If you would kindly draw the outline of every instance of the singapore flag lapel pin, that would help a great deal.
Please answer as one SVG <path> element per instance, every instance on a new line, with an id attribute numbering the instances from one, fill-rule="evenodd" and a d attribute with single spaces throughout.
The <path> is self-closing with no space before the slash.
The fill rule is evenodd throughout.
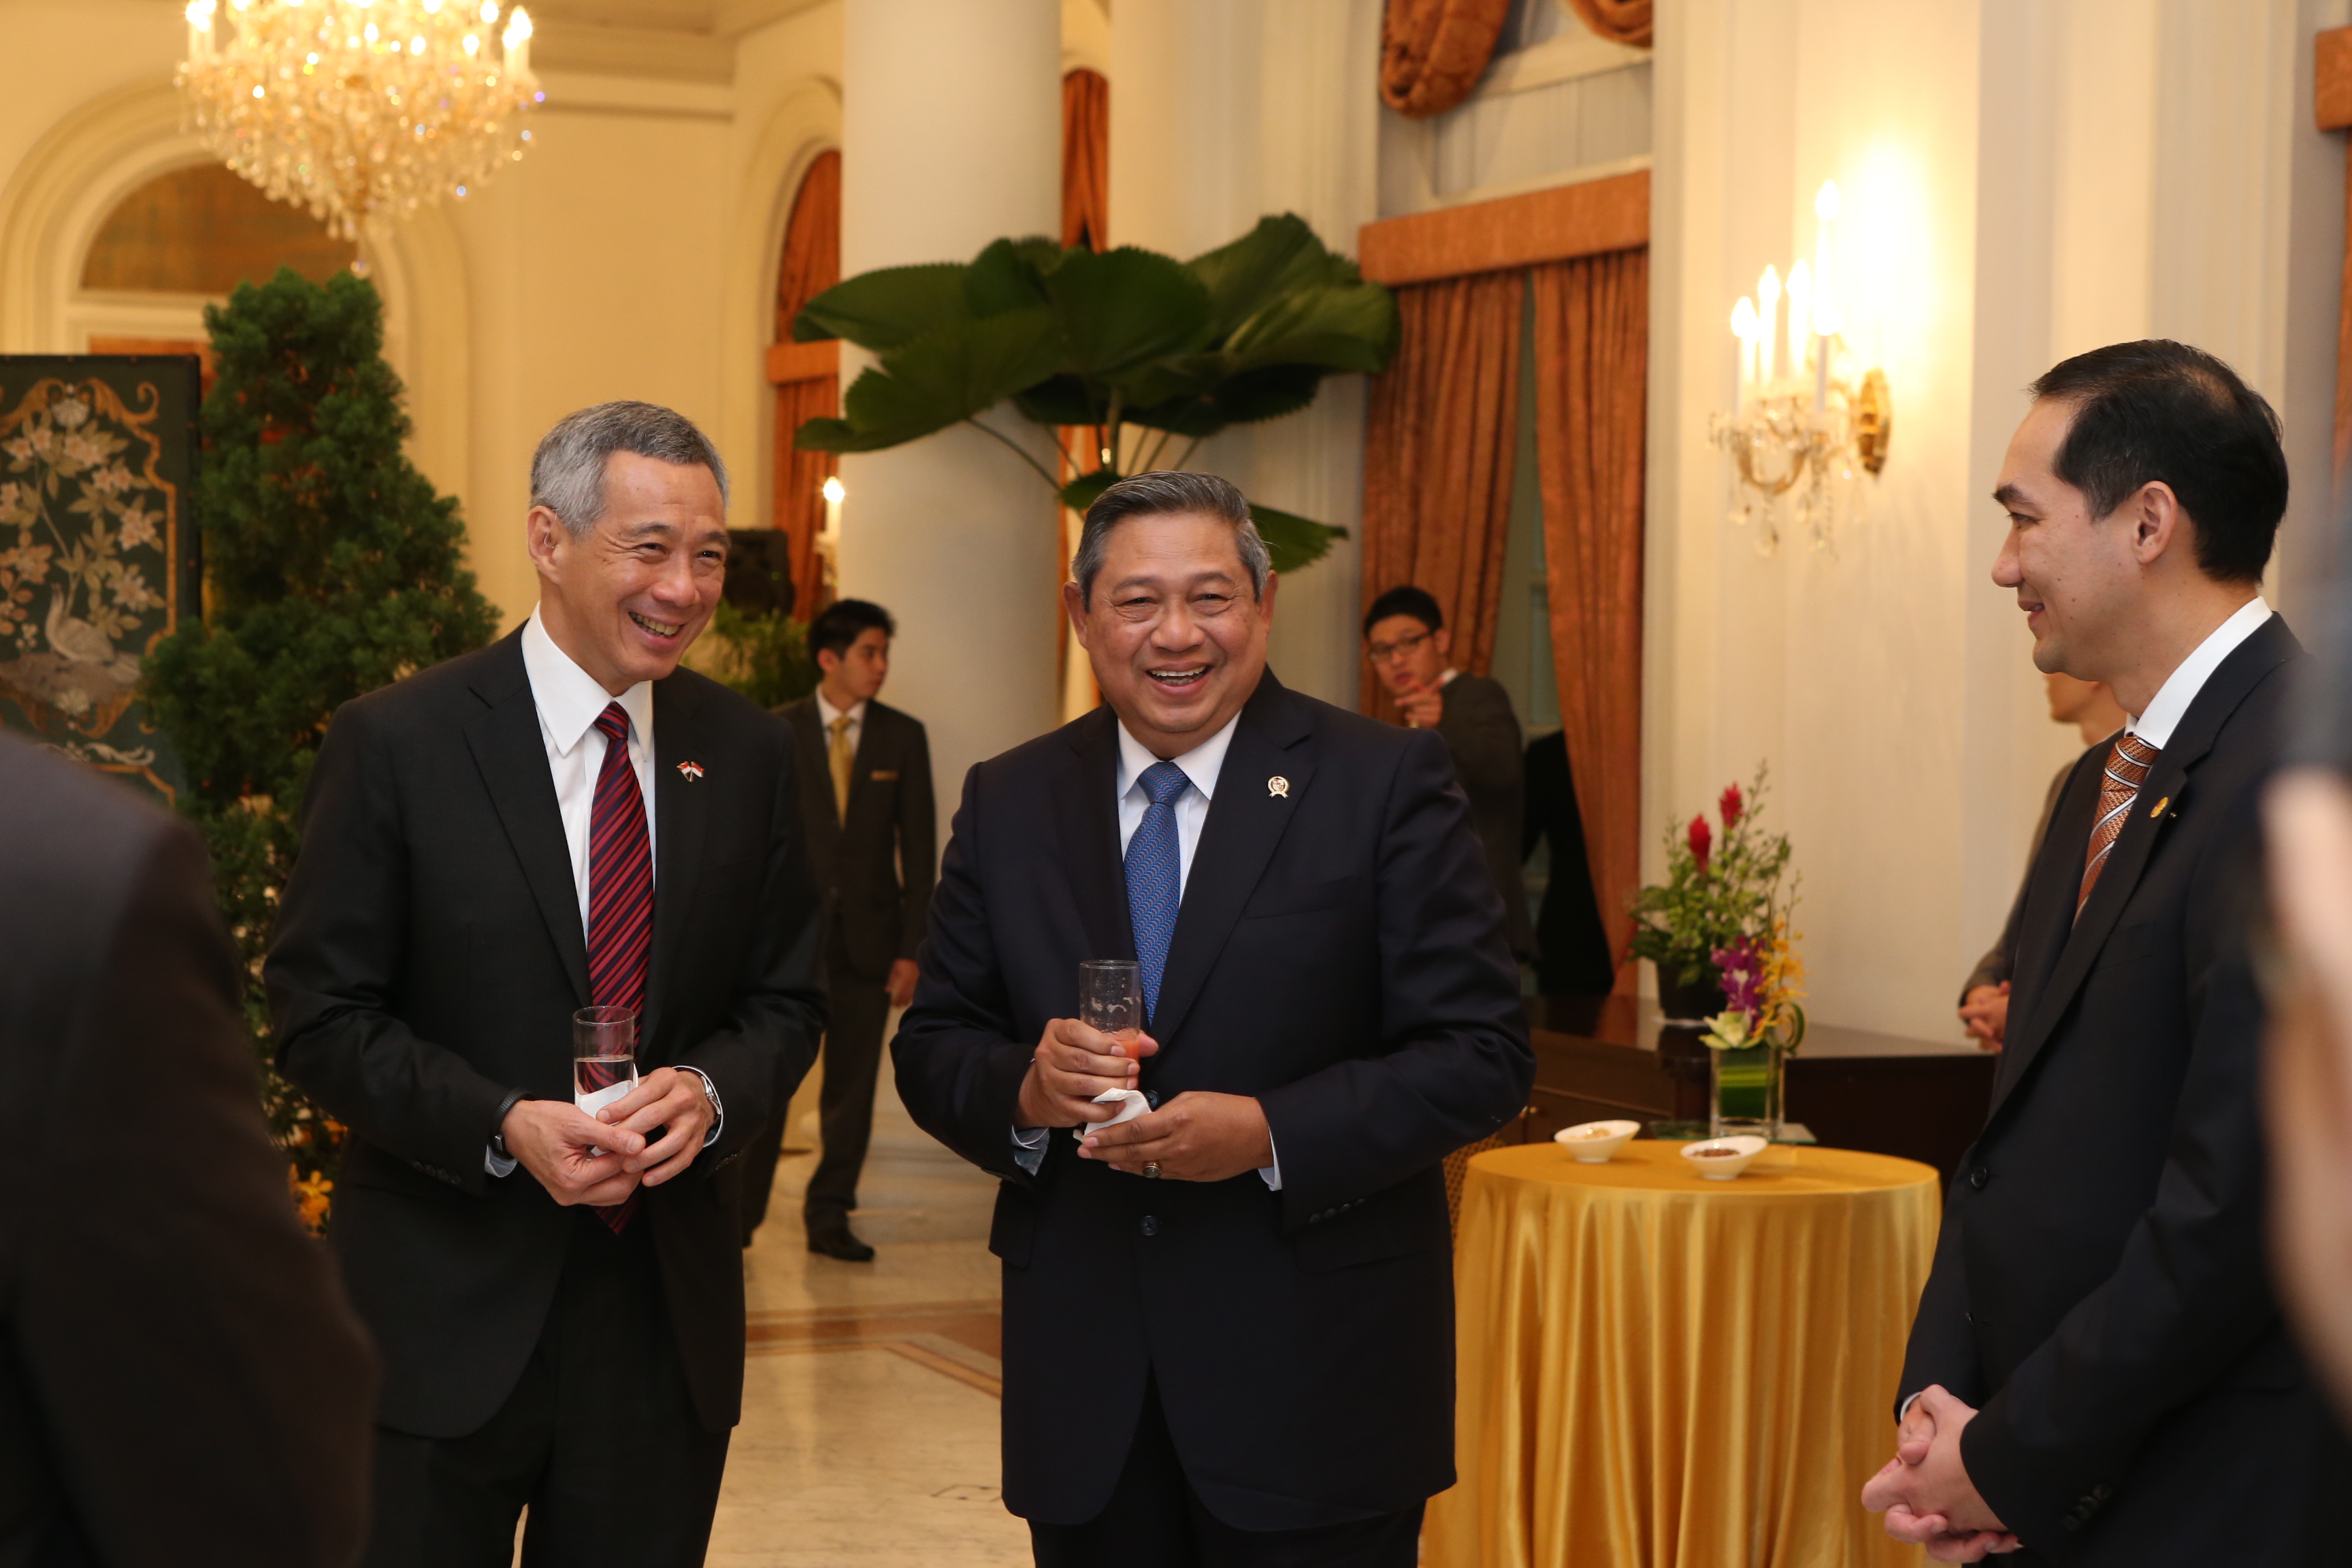
<path id="1" fill-rule="evenodd" d="M 694 761 L 680 761 L 677 765 L 678 771 L 688 782 L 698 782 L 704 775 L 704 769 L 700 763 Z"/>

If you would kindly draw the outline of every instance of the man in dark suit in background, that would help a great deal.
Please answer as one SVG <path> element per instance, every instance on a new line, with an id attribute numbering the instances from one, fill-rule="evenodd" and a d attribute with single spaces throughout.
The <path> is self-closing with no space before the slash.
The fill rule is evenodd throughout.
<path id="1" fill-rule="evenodd" d="M 2263 1012 L 2242 943 L 2256 795 L 2279 751 L 2278 720 L 2300 647 L 2256 593 L 2287 497 L 2287 470 L 2272 409 L 2218 359 L 2176 342 L 2115 344 L 2063 363 L 2039 381 L 1994 492 L 2011 522 L 1993 575 L 2027 613 L 2039 668 L 2106 682 L 2131 722 L 2074 768 L 2029 878 L 2016 952 L 2010 1026 L 1987 1125 L 1954 1180 L 1900 1384 L 1898 1454 L 1864 1491 L 1892 1533 L 1962 1562 L 2022 1543 L 2021 1560 L 2124 1565 L 2301 1563 L 2330 1445 L 2324 1414 L 2283 1325 L 2264 1264 L 2264 1157 L 2255 1095 Z"/>
<path id="2" fill-rule="evenodd" d="M 791 742 L 783 724 L 721 686 L 676 666 L 717 605 L 726 564 L 724 467 L 702 432 L 668 409 L 620 402 L 572 414 L 544 437 L 533 459 L 527 542 L 541 584 L 539 605 L 517 634 L 343 706 L 320 751 L 267 973 L 286 1072 L 352 1129 L 331 1232 L 357 1306 L 385 1353 L 370 1568 L 505 1568 L 526 1505 L 525 1564 L 701 1563 L 741 1391 L 746 1311 L 733 1186 L 712 1179 L 782 1108 L 814 1055 L 824 1011 L 814 972 L 818 938 Z M 574 1107 L 572 1014 L 591 1005 L 635 1014 L 639 1083 L 593 1117 Z"/>
<path id="3" fill-rule="evenodd" d="M 1616 965 L 1599 908 L 1564 731 L 1555 731 L 1530 742 L 1524 755 L 1526 789 L 1522 863 L 1547 839 L 1549 844 L 1541 906 L 1535 922 L 1538 994 L 1603 996 L 1615 984 Z"/>
<path id="4" fill-rule="evenodd" d="M 878 701 L 896 626 L 884 608 L 865 601 L 841 599 L 811 621 L 807 639 L 823 678 L 814 695 L 777 710 L 793 730 L 800 763 L 803 821 L 822 902 L 830 1014 L 824 1044 L 820 1102 L 822 1155 L 805 1194 L 803 1211 L 809 1249 L 847 1261 L 871 1261 L 875 1250 L 854 1234 L 848 1222 L 871 1132 L 882 1036 L 889 1010 L 910 1001 L 935 870 L 935 806 L 926 731 L 919 721 Z M 785 1129 L 781 1110 L 745 1160 L 744 1242 L 764 1218 Z"/>
<path id="5" fill-rule="evenodd" d="M 1507 940 L 1520 962 L 1532 962 L 1537 949 L 1521 873 L 1524 773 L 1520 729 L 1507 693 L 1497 681 L 1457 670 L 1449 663 L 1451 637 L 1433 595 L 1409 584 L 1391 589 L 1375 599 L 1363 618 L 1366 647 L 1376 675 L 1395 700 L 1409 727 L 1436 730 L 1445 741 L 1506 910 Z"/>
<path id="6" fill-rule="evenodd" d="M 1002 1181 L 990 1247 L 1004 1261 L 1004 1500 L 1030 1523 L 1039 1563 L 1150 1568 L 1307 1563 L 1412 1564 L 1424 1499 L 1453 1481 L 1452 1255 L 1441 1160 L 1518 1113 L 1534 1071 L 1498 900 L 1443 744 L 1287 691 L 1264 666 L 1276 584 L 1241 494 L 1209 475 L 1152 472 L 1116 483 L 1090 507 L 1065 601 L 1107 703 L 1081 720 L 975 767 L 966 780 L 926 941 L 917 994 L 893 1045 L 901 1097 L 922 1127 Z M 1146 1032 L 1127 1046 L 1076 1021 L 1077 965 L 1089 958 L 1139 963 Z M 1101 1093 L 1138 1087 L 1158 1108 L 1105 1131 Z"/>
<path id="7" fill-rule="evenodd" d="M 0 1063 L 18 1110 L 8 1222 L 0 1226 L 0 1274 L 7 1304 L 0 1330 L 0 1563 L 156 1565 L 231 1560 L 262 1568 L 341 1568 L 358 1549 L 364 1527 L 373 1373 L 364 1337 L 322 1247 L 303 1234 L 288 1194 L 286 1160 L 269 1145 L 242 1014 L 240 973 L 215 901 L 205 851 L 194 832 L 80 765 L 14 738 L 0 736 Z"/>

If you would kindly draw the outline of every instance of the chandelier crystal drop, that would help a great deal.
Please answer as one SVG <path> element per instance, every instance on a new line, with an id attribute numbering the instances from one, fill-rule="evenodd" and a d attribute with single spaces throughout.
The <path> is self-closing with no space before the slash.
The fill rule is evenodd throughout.
<path id="1" fill-rule="evenodd" d="M 204 142 L 229 168 L 275 199 L 307 207 L 338 236 L 353 242 L 374 219 L 403 217 L 446 193 L 462 196 L 529 149 L 533 134 L 511 121 L 545 98 L 530 67 L 530 19 L 520 6 L 504 10 L 491 0 L 189 0 L 189 51 L 176 79 Z"/>

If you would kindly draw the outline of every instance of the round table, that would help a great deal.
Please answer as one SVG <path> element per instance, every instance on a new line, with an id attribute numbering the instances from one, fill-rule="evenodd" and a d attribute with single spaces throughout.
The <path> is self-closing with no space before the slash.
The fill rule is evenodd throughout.
<path id="1" fill-rule="evenodd" d="M 1846 1151 L 1773 1145 L 1736 1181 L 1702 1181 L 1675 1143 L 1638 1140 L 1605 1164 L 1580 1164 L 1553 1142 L 1488 1151 L 1469 1163 L 1457 1237 L 1457 1485 L 1431 1504 L 1423 1561 L 1435 1568 L 1800 1568 L 1920 1562 L 1918 1549 L 1894 1543 L 1857 1500 L 1862 1483 L 1893 1454 L 1892 1405 L 1910 1321 L 1931 1262 L 1940 1205 L 1937 1172 L 1916 1162 Z"/>

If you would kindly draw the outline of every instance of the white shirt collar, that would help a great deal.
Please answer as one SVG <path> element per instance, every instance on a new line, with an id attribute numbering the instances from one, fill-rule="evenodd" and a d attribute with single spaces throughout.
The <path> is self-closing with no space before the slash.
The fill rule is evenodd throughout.
<path id="1" fill-rule="evenodd" d="M 1461 673 L 1458 669 L 1449 667 L 1440 676 L 1437 684 L 1440 689 L 1449 686 Z"/>
<path id="2" fill-rule="evenodd" d="M 1201 744 L 1171 760 L 1204 798 L 1213 799 L 1216 782 L 1240 716 L 1238 712 L 1225 725 Z M 1118 724 L 1119 756 L 1117 799 L 1139 786 L 1140 774 L 1161 760 L 1135 739 L 1122 721 Z"/>
<path id="3" fill-rule="evenodd" d="M 610 702 L 618 700 L 629 717 L 640 742 L 650 744 L 654 707 L 653 682 L 638 682 L 616 699 L 570 658 L 545 630 L 536 606 L 524 626 L 521 637 L 522 652 L 533 698 L 542 726 L 560 754 L 568 755 L 575 749 Z"/>
<path id="4" fill-rule="evenodd" d="M 2163 683 L 2143 714 L 2134 717 L 2126 726 L 2128 731 L 2159 750 L 2168 743 L 2175 730 L 2205 683 L 2230 654 L 2272 616 L 2273 611 L 2258 595 L 2229 617 L 2193 650 Z"/>
<path id="5" fill-rule="evenodd" d="M 835 721 L 844 717 L 848 718 L 854 726 L 860 725 L 867 705 L 866 700 L 861 700 L 847 709 L 838 709 L 828 700 L 820 687 L 814 694 L 824 729 L 828 731 Z"/>

